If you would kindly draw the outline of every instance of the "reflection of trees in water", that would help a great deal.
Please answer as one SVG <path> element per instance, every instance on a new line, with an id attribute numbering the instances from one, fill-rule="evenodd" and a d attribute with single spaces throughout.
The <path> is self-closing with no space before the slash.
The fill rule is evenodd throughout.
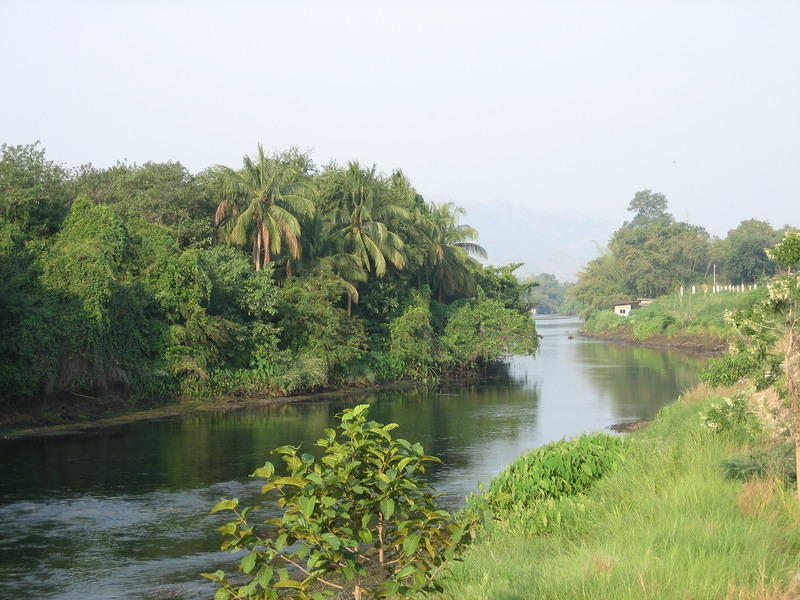
<path id="1" fill-rule="evenodd" d="M 534 418 L 539 399 L 538 391 L 512 389 L 502 385 L 438 390 L 437 391 L 405 392 L 380 395 L 382 400 L 371 409 L 371 417 L 383 422 L 396 422 L 401 425 L 395 432 L 396 436 L 420 441 L 428 452 L 442 459 L 447 469 L 461 468 L 469 465 L 472 456 L 470 449 L 497 437 L 516 437 L 522 425 Z"/>
<path id="2" fill-rule="evenodd" d="M 588 365 L 587 373 L 593 384 L 608 395 L 614 404 L 619 415 L 631 414 L 631 407 L 640 407 L 639 418 L 652 418 L 661 407 L 675 399 L 682 392 L 696 383 L 699 371 L 708 358 L 672 351 L 651 349 L 639 346 L 589 342 L 577 345 L 579 356 L 583 363 Z"/>
<path id="3" fill-rule="evenodd" d="M 362 402 L 371 402 L 370 417 L 376 420 L 401 424 L 394 435 L 422 443 L 428 453 L 440 457 L 449 469 L 467 466 L 470 460 L 469 448 L 496 437 L 515 437 L 523 423 L 533 419 L 539 391 L 527 389 L 523 391 L 507 387 L 508 378 L 500 374 L 496 385 L 451 389 L 441 392 L 422 389 L 390 392 L 322 402 L 295 403 L 252 410 L 196 414 L 180 418 L 138 423 L 102 430 L 91 436 L 31 439 L 15 445 L 9 469 L 28 475 L 12 478 L 16 483 L 12 495 L 27 498 L 66 486 L 74 493 L 112 494 L 119 493 L 146 493 L 158 489 L 174 490 L 203 488 L 215 483 L 243 479 L 266 460 L 280 461 L 270 450 L 285 444 L 302 444 L 304 451 L 318 455 L 320 450 L 313 445 L 324 429 L 335 424 L 335 415 L 344 408 Z"/>

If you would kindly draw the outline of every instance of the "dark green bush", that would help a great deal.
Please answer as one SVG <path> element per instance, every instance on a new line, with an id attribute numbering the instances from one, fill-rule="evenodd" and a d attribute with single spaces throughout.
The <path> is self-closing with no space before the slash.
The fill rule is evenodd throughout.
<path id="1" fill-rule="evenodd" d="M 581 493 L 602 477 L 619 465 L 627 442 L 623 437 L 597 433 L 569 440 L 552 443 L 525 454 L 492 480 L 485 494 L 486 499 L 490 505 L 502 510 L 527 508 L 543 500 L 556 499 Z"/>
<path id="2" fill-rule="evenodd" d="M 735 456 L 722 462 L 721 465 L 727 478 L 741 480 L 746 480 L 769 477 L 776 477 L 788 483 L 793 483 L 796 479 L 795 449 L 793 442 L 785 442 L 763 451 Z"/>

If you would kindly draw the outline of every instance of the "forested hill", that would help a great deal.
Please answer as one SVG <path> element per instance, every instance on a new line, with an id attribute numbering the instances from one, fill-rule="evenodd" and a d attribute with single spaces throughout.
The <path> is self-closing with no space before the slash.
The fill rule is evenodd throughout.
<path id="1" fill-rule="evenodd" d="M 674 292 L 680 287 L 755 283 L 776 274 L 777 265 L 764 251 L 779 242 L 789 227 L 775 229 L 767 222 L 754 219 L 745 220 L 722 239 L 711 237 L 703 227 L 676 220 L 669 211 L 666 196 L 643 189 L 631 200 L 628 210 L 633 216 L 611 235 L 606 253 L 586 265 L 579 275 L 577 283 L 568 290 L 568 310 L 579 310 L 585 317 L 598 310 L 610 309 L 613 303 L 644 297 L 653 298 Z"/>
<path id="2" fill-rule="evenodd" d="M 66 168 L 48 159 L 39 145 L 2 146 L 0 163 L 0 407 L 23 410 L 47 398 L 76 399 L 114 396 L 130 403 L 154 403 L 176 397 L 258 392 L 275 394 L 404 378 L 431 380 L 444 372 L 481 369 L 508 352 L 531 352 L 537 347 L 534 326 L 520 300 L 522 288 L 509 268 L 483 267 L 475 258 L 485 255 L 473 228 L 459 222 L 463 211 L 453 204 L 427 203 L 399 169 L 388 175 L 354 162 L 317 168 L 308 155 L 294 150 L 268 155 L 261 147 L 238 167 L 214 167 L 192 174 L 178 162 Z"/>

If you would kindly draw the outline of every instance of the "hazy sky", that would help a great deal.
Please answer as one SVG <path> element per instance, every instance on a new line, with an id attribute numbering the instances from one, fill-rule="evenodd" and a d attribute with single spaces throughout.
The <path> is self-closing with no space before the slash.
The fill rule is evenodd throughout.
<path id="1" fill-rule="evenodd" d="M 0 0 L 0 142 L 16 144 L 41 140 L 50 158 L 69 165 L 179 160 L 195 171 L 219 162 L 233 166 L 260 141 L 273 150 L 295 145 L 311 151 L 319 164 L 356 158 L 387 171 L 400 166 L 425 196 L 468 204 L 501 200 L 542 210 L 571 210 L 621 222 L 634 192 L 646 187 L 666 194 L 674 214 L 722 235 L 744 218 L 766 218 L 775 225 L 800 222 L 800 2 L 418 2 L 52 2 Z"/>

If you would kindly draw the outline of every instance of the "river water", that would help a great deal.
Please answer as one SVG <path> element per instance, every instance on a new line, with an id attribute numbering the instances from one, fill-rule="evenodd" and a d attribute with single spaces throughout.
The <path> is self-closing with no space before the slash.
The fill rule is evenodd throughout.
<path id="1" fill-rule="evenodd" d="M 537 357 L 511 357 L 500 374 L 468 389 L 386 392 L 340 400 L 305 402 L 234 412 L 208 413 L 125 425 L 69 436 L 31 438 L 0 442 L 0 598 L 110 599 L 115 598 L 209 598 L 214 587 L 200 580 L 197 573 L 231 565 L 231 555 L 218 552 L 220 515 L 209 515 L 209 508 L 222 497 L 239 497 L 244 504 L 256 503 L 260 483 L 247 477 L 279 445 L 301 443 L 309 452 L 323 428 L 331 425 L 337 412 L 356 403 L 371 402 L 370 416 L 379 421 L 400 423 L 394 435 L 421 442 L 427 452 L 444 460 L 429 472 L 430 480 L 446 505 L 455 509 L 480 481 L 486 481 L 525 451 L 554 440 L 604 428 L 612 424 L 650 418 L 694 382 L 704 359 L 688 355 L 571 337 L 581 325 L 577 319 L 538 320 L 537 326 L 543 342 Z"/>

